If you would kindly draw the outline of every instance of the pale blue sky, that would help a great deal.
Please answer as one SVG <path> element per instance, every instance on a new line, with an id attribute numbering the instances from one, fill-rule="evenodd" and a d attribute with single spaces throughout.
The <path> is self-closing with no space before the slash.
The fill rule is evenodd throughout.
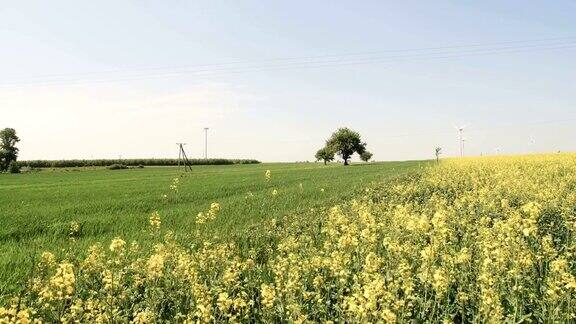
<path id="1" fill-rule="evenodd" d="M 203 127 L 210 127 L 209 156 L 257 158 L 266 161 L 312 160 L 314 153 L 335 128 L 346 125 L 360 132 L 377 160 L 431 158 L 434 146 L 443 146 L 446 155 L 457 155 L 455 124 L 470 124 L 465 134 L 467 155 L 493 154 L 498 147 L 504 153 L 576 151 L 576 1 L 152 1 L 0 1 L 0 127 L 15 127 L 21 136 L 21 158 L 164 157 L 177 155 L 176 141 L 187 141 L 189 156 L 203 156 Z"/>

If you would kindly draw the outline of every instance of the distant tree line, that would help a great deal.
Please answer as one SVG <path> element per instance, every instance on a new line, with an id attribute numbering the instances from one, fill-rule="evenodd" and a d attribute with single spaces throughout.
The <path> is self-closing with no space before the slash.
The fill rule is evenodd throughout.
<path id="1" fill-rule="evenodd" d="M 38 168 L 52 168 L 75 167 L 107 167 L 115 164 L 129 166 L 174 166 L 178 165 L 178 159 L 169 159 L 165 158 L 153 159 L 150 158 L 146 159 L 85 159 L 63 160 L 38 160 L 20 161 L 19 163 L 21 167 Z M 193 165 L 221 165 L 244 164 L 257 164 L 261 162 L 253 159 L 223 159 L 216 158 L 212 159 L 190 159 L 189 162 Z"/>

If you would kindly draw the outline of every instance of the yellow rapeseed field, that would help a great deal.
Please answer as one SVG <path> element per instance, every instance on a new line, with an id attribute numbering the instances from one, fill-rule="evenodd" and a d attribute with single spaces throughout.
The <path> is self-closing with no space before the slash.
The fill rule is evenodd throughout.
<path id="1" fill-rule="evenodd" d="M 146 242 L 127 242 L 120 237 L 104 244 L 95 245 L 83 254 L 70 254 L 60 261 L 50 252 L 43 253 L 27 289 L 0 310 L 0 323 L 53 322 L 131 322 L 135 323 L 172 322 L 398 322 L 426 321 L 439 322 L 576 322 L 576 154 L 549 155 L 446 160 L 415 175 L 368 188 L 362 197 L 332 208 L 266 222 L 254 228 L 244 240 L 207 237 L 199 229 L 194 242 L 184 242 L 163 227 L 162 216 L 156 212 L 142 222 L 150 222 L 150 240 L 157 243 L 151 249 Z M 196 216 L 198 226 L 208 226 L 226 206 L 214 203 Z M 267 172 L 262 182 L 275 176 Z M 71 224 L 71 236 L 79 225 Z M 172 190 L 177 191 L 178 183 L 174 183 Z"/>

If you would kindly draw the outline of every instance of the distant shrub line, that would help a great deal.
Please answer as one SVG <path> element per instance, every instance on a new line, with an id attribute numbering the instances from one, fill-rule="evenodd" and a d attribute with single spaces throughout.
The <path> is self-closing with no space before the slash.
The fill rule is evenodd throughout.
<path id="1" fill-rule="evenodd" d="M 167 159 L 161 158 L 159 159 L 95 159 L 55 160 L 40 160 L 20 161 L 18 162 L 21 167 L 36 168 L 52 168 L 75 167 L 90 167 L 95 166 L 108 167 L 113 165 L 136 166 L 174 166 L 178 165 L 178 159 Z M 256 164 L 261 162 L 253 159 L 223 159 L 215 158 L 213 159 L 190 159 L 189 162 L 193 165 L 221 165 L 244 164 Z"/>
<path id="2" fill-rule="evenodd" d="M 128 169 L 129 167 L 123 164 L 113 164 L 109 166 L 108 165 L 107 169 L 113 170 Z"/>

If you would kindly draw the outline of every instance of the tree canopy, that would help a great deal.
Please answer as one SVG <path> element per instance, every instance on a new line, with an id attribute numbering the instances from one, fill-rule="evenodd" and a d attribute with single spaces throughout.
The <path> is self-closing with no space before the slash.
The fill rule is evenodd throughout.
<path id="1" fill-rule="evenodd" d="M 349 165 L 349 160 L 354 153 L 358 153 L 360 155 L 366 151 L 366 143 L 362 142 L 361 138 L 359 133 L 345 127 L 346 128 L 340 128 L 332 134 L 330 138 L 326 142 L 326 147 L 339 155 L 343 160 L 345 165 Z"/>
<path id="2" fill-rule="evenodd" d="M 318 161 L 323 161 L 325 165 L 329 162 L 335 159 L 334 158 L 335 153 L 331 148 L 327 147 L 323 147 L 316 152 L 315 157 Z"/>
<path id="3" fill-rule="evenodd" d="M 11 163 L 16 162 L 18 154 L 18 149 L 15 144 L 20 141 L 16 133 L 15 129 L 11 128 L 6 128 L 0 131 L 0 171 L 6 171 Z"/>
<path id="4" fill-rule="evenodd" d="M 368 151 L 364 151 L 364 152 L 360 154 L 360 159 L 365 162 L 368 162 L 373 156 L 373 154 L 372 153 Z"/>

